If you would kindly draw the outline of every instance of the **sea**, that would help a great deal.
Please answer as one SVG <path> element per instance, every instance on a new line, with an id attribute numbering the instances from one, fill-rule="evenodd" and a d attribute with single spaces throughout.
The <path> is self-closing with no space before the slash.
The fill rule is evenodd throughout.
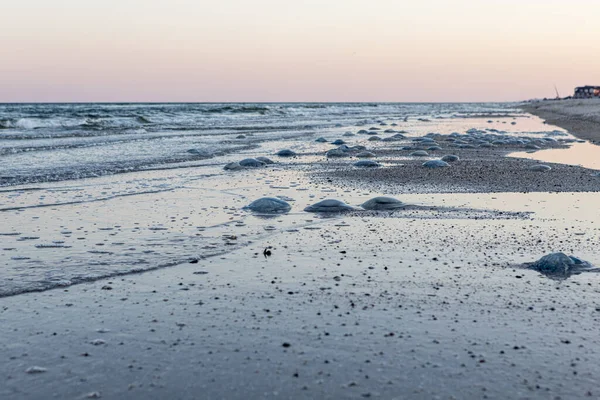
<path id="1" fill-rule="evenodd" d="M 375 126 L 384 134 L 387 129 L 402 130 L 410 136 L 421 136 L 431 132 L 463 134 L 474 129 L 501 134 L 552 137 L 568 137 L 568 133 L 520 111 L 515 103 L 256 103 L 62 104 L 0 104 L 0 297 L 67 286 L 77 283 L 172 266 L 225 253 L 267 235 L 312 223 L 297 210 L 277 221 L 253 218 L 242 211 L 243 206 L 256 197 L 277 193 L 290 201 L 306 202 L 315 197 L 309 179 L 300 172 L 292 173 L 281 165 L 297 165 L 318 161 L 331 145 L 314 142 L 320 136 L 330 140 L 344 138 L 349 142 L 362 143 L 367 138 L 347 135 Z M 269 156 L 277 162 L 267 171 L 224 171 L 223 166 L 244 157 Z M 290 160 L 276 158 L 276 151 L 285 148 L 308 156 Z M 337 188 L 318 188 L 334 194 Z"/>
<path id="2" fill-rule="evenodd" d="M 0 104 L 0 187 L 55 181 L 72 180 L 137 171 L 149 168 L 175 167 L 179 164 L 234 152 L 248 145 L 236 137 L 250 134 L 254 140 L 275 140 L 298 137 L 321 130 L 334 128 L 363 126 L 377 120 L 414 118 L 419 119 L 471 116 L 483 113 L 506 112 L 506 104 L 429 104 L 327 103 L 249 104 Z"/>

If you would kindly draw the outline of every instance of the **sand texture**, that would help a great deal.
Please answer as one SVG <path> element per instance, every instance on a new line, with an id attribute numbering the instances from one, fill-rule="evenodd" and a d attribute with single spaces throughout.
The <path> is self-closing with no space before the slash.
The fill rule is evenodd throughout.
<path id="1" fill-rule="evenodd" d="M 396 218 L 387 214 L 365 218 L 326 219 L 312 229 L 284 232 L 223 255 L 152 272 L 2 299 L 0 352 L 3 356 L 0 399 L 86 398 L 97 393 L 108 399 L 250 399 L 349 399 L 382 398 L 504 399 L 593 398 L 598 395 L 596 370 L 600 360 L 598 274 L 582 274 L 565 281 L 551 280 L 534 271 L 517 268 L 514 263 L 532 261 L 549 251 L 575 249 L 580 256 L 597 261 L 596 242 L 599 229 L 583 215 L 593 209 L 598 196 L 584 196 L 575 201 L 570 194 L 534 194 L 506 199 L 470 194 L 458 198 L 447 194 L 437 200 L 454 205 L 466 202 L 508 210 L 529 209 L 545 204 L 547 208 L 534 219 L 490 220 Z M 41 367 L 46 372 L 26 373 L 31 367 Z M 271 246 L 271 256 L 265 257 L 262 250 Z"/>
<path id="2" fill-rule="evenodd" d="M 567 100 L 536 102 L 528 103 L 522 107 L 526 111 L 546 120 L 548 124 L 556 125 L 568 130 L 569 132 L 578 137 L 596 144 L 600 144 L 600 100 L 596 99 L 571 99 Z"/>
<path id="3" fill-rule="evenodd" d="M 105 176 L 9 186 L 0 190 L 0 268 L 0 399 L 358 399 L 598 399 L 597 369 L 600 362 L 600 273 L 592 267 L 558 275 L 528 268 L 548 253 L 563 252 L 600 267 L 598 244 L 600 236 L 600 178 L 596 164 L 599 147 L 577 141 L 563 129 L 543 124 L 539 118 L 513 110 L 481 115 L 479 108 L 472 117 L 443 112 L 351 122 L 332 115 L 330 125 L 302 135 L 260 139 L 236 153 Z M 225 171 L 225 165 L 264 156 L 275 163 Z M 399 200 L 396 207 L 360 207 L 381 195 Z M 329 198 L 348 204 L 338 213 L 311 206 Z M 380 165 L 371 169 L 354 166 L 364 150 Z M 424 162 L 457 155 L 443 168 L 425 168 Z M 288 148 L 296 156 L 279 158 L 276 152 Z M 326 157 L 331 149 L 341 149 L 342 157 Z M 362 131 L 375 128 L 381 141 Z M 343 137 L 347 149 L 330 144 Z M 410 155 L 422 149 L 426 156 Z"/>

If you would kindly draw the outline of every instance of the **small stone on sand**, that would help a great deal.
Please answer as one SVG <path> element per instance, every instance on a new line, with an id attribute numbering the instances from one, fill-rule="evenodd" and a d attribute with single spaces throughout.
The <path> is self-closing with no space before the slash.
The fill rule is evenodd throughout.
<path id="1" fill-rule="evenodd" d="M 376 211 L 381 210 L 392 210 L 406 207 L 406 204 L 394 198 L 380 196 L 382 197 L 376 197 L 367 201 L 360 206 L 367 210 L 372 210 Z"/>
<path id="2" fill-rule="evenodd" d="M 35 374 L 47 372 L 47 368 L 37 366 L 34 366 L 27 368 L 25 372 L 29 374 Z"/>
<path id="3" fill-rule="evenodd" d="M 264 197 L 254 201 L 244 208 L 252 211 L 258 213 L 270 214 L 285 213 L 291 211 L 291 205 L 285 201 L 278 198 L 270 197 Z"/>
<path id="4" fill-rule="evenodd" d="M 353 211 L 354 209 L 353 207 L 347 204 L 342 201 L 333 199 L 326 199 L 305 208 L 304 211 L 309 212 L 327 213 L 332 212 L 332 213 L 339 212 Z"/>
<path id="5" fill-rule="evenodd" d="M 296 153 L 293 151 L 289 149 L 284 149 L 279 151 L 275 154 L 281 157 L 292 157 L 296 156 Z"/>
<path id="6" fill-rule="evenodd" d="M 229 164 L 225 165 L 224 170 L 228 170 L 235 171 L 244 169 L 243 165 L 242 167 L 238 162 L 233 162 L 231 163 L 227 163 Z"/>
<path id="7" fill-rule="evenodd" d="M 434 169 L 437 168 L 443 168 L 448 167 L 451 165 L 441 160 L 431 160 L 422 164 L 423 167 L 428 168 Z"/>
<path id="8" fill-rule="evenodd" d="M 543 257 L 536 262 L 525 264 L 527 268 L 532 269 L 549 276 L 563 277 L 567 277 L 573 274 L 576 274 L 586 270 L 590 270 L 595 268 L 592 264 L 572 256 L 568 256 L 563 253 L 559 252 L 549 254 Z"/>
<path id="9" fill-rule="evenodd" d="M 365 168 L 374 168 L 381 167 L 381 164 L 378 163 L 374 161 L 368 160 L 362 160 L 352 164 L 356 167 Z"/>
<path id="10" fill-rule="evenodd" d="M 264 163 L 256 159 L 252 158 L 247 158 L 240 161 L 239 160 L 239 165 L 246 168 L 256 168 L 261 167 L 265 165 Z"/>
<path id="11" fill-rule="evenodd" d="M 460 160 L 460 159 L 458 156 L 454 155 L 446 155 L 442 157 L 441 160 L 445 162 L 456 162 Z"/>
<path id="12" fill-rule="evenodd" d="M 552 168 L 550 166 L 542 164 L 537 164 L 539 165 L 534 165 L 528 168 L 529 170 L 539 172 L 543 172 L 550 171 Z"/>
<path id="13" fill-rule="evenodd" d="M 274 164 L 275 162 L 268 158 L 263 156 L 259 156 L 261 157 L 256 157 L 256 161 L 257 160 L 265 164 Z"/>
<path id="14" fill-rule="evenodd" d="M 347 155 L 343 150 L 339 149 L 333 149 L 326 152 L 326 156 L 329 158 L 341 157 L 345 157 Z"/>

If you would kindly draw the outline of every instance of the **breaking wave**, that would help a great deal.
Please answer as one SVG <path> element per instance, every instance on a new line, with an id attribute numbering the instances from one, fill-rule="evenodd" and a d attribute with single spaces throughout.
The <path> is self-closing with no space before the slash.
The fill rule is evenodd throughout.
<path id="1" fill-rule="evenodd" d="M 322 130 L 361 126 L 378 123 L 383 118 L 400 118 L 411 115 L 432 115 L 494 112 L 494 105 L 452 104 L 441 105 L 390 103 L 176 103 L 150 104 L 125 103 L 121 104 L 0 104 L 0 162 L 2 166 L 0 186 L 6 186 L 86 178 L 135 171 L 154 165 L 171 165 L 199 159 L 201 154 L 189 153 L 190 149 L 211 148 L 211 153 L 222 154 L 256 145 L 263 141 L 286 140 L 295 136 L 304 136 Z M 502 105 L 496 108 L 504 113 L 506 106 Z"/>

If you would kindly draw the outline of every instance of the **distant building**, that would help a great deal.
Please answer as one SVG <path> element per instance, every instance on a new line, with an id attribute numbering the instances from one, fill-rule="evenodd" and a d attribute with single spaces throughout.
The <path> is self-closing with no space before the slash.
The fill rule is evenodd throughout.
<path id="1" fill-rule="evenodd" d="M 579 87 L 575 88 L 575 91 L 574 98 L 600 98 L 600 86 L 581 86 L 583 87 Z"/>

